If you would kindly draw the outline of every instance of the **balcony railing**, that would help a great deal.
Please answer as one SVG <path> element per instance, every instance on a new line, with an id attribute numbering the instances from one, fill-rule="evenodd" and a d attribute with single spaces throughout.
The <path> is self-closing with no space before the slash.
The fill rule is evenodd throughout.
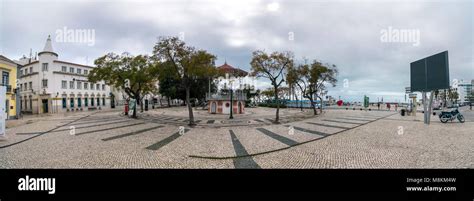
<path id="1" fill-rule="evenodd" d="M 12 93 L 12 86 L 10 85 L 6 85 L 0 84 L 0 86 L 6 86 L 6 93 Z"/>

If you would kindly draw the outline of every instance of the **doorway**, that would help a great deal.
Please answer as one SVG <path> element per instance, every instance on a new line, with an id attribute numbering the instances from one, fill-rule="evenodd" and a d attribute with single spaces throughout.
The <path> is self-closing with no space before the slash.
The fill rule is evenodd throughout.
<path id="1" fill-rule="evenodd" d="M 212 102 L 211 105 L 211 113 L 214 114 L 216 113 L 217 105 L 216 107 L 216 102 Z"/>
<path id="2" fill-rule="evenodd" d="M 113 94 L 112 94 L 110 98 L 111 102 L 110 106 L 111 104 L 111 108 L 115 108 L 115 98 Z"/>
<path id="3" fill-rule="evenodd" d="M 46 99 L 42 99 L 42 103 L 43 113 L 48 113 L 48 100 Z"/>

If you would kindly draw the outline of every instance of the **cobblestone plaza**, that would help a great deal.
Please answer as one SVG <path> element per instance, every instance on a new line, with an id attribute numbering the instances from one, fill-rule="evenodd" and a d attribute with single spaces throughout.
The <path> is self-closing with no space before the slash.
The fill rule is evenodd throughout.
<path id="1" fill-rule="evenodd" d="M 230 121 L 227 115 L 212 115 L 200 110 L 195 110 L 197 126 L 187 127 L 186 109 L 182 107 L 174 107 L 148 111 L 139 114 L 139 119 L 134 119 L 121 115 L 121 111 L 70 113 L 19 120 L 15 125 L 9 125 L 6 137 L 0 141 L 0 168 L 230 168 L 420 168 L 474 168 L 474 159 L 473 112 L 467 109 L 461 109 L 467 121 L 463 124 L 456 122 L 442 124 L 434 115 L 429 126 L 423 124 L 423 115 L 411 116 L 402 116 L 394 111 L 370 111 L 326 109 L 323 114 L 313 116 L 311 110 L 301 111 L 297 109 L 281 109 L 281 124 L 273 123 L 275 109 L 265 108 L 248 108 L 246 114 L 237 115 Z"/>

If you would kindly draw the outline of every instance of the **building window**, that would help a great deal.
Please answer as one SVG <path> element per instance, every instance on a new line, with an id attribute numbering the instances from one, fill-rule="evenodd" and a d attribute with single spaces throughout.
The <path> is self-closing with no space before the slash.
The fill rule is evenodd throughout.
<path id="1" fill-rule="evenodd" d="M 42 71 L 48 71 L 48 63 L 43 63 L 42 66 Z"/>
<path id="2" fill-rule="evenodd" d="M 96 84 L 96 89 L 99 90 L 100 90 L 100 84 Z"/>
<path id="3" fill-rule="evenodd" d="M 88 83 L 85 82 L 84 85 L 84 89 L 88 89 Z"/>
<path id="4" fill-rule="evenodd" d="M 85 100 L 85 105 L 87 108 L 88 104 L 88 98 L 83 99 Z"/>
<path id="5" fill-rule="evenodd" d="M 62 71 L 63 72 L 67 72 L 67 67 L 66 66 L 62 66 L 61 72 Z"/>
<path id="6" fill-rule="evenodd" d="M 74 68 L 72 67 L 70 67 L 69 70 L 70 73 L 74 73 Z"/>
<path id="7" fill-rule="evenodd" d="M 9 83 L 9 72 L 7 72 L 3 71 L 2 74 L 2 84 L 3 86 L 7 86 Z"/>
<path id="8" fill-rule="evenodd" d="M 91 106 L 94 106 L 94 98 L 91 98 Z"/>
<path id="9" fill-rule="evenodd" d="M 25 75 L 29 74 L 28 73 L 28 68 L 25 68 Z"/>
<path id="10" fill-rule="evenodd" d="M 32 82 L 29 82 L 29 90 L 32 90 L 33 87 Z"/>
<path id="11" fill-rule="evenodd" d="M 69 84 L 70 82 L 70 87 L 68 88 L 73 89 L 74 89 L 74 81 L 70 81 Z"/>
<path id="12" fill-rule="evenodd" d="M 64 110 L 67 106 L 66 105 L 66 98 L 62 98 L 62 107 Z"/>
<path id="13" fill-rule="evenodd" d="M 74 108 L 74 98 L 70 98 L 70 108 Z"/>
<path id="14" fill-rule="evenodd" d="M 94 90 L 94 84 L 92 83 L 90 83 L 90 89 L 93 90 Z"/>
<path id="15" fill-rule="evenodd" d="M 104 92 L 105 88 L 105 84 L 102 84 L 102 89 Z"/>
<path id="16" fill-rule="evenodd" d="M 100 98 L 97 98 L 97 106 L 100 106 Z"/>
<path id="17" fill-rule="evenodd" d="M 102 98 L 102 105 L 105 106 L 105 98 Z"/>
<path id="18" fill-rule="evenodd" d="M 82 69 L 78 68 L 77 70 L 77 74 L 82 74 Z"/>
<path id="19" fill-rule="evenodd" d="M 43 88 L 47 88 L 48 86 L 48 80 L 47 79 L 43 79 L 42 82 L 42 86 Z"/>
<path id="20" fill-rule="evenodd" d="M 30 67 L 30 73 L 33 73 L 33 67 Z"/>
<path id="21" fill-rule="evenodd" d="M 81 98 L 77 98 L 78 103 L 78 107 L 81 107 L 82 103 L 81 105 Z"/>
<path id="22" fill-rule="evenodd" d="M 67 89 L 67 81 L 63 81 L 65 80 L 61 81 L 61 85 L 62 89 Z"/>
<path id="23" fill-rule="evenodd" d="M 20 70 L 20 75 L 23 75 L 23 70 Z"/>
<path id="24" fill-rule="evenodd" d="M 77 81 L 77 89 L 81 89 L 82 87 L 82 85 L 80 81 Z"/>
<path id="25" fill-rule="evenodd" d="M 88 75 L 88 70 L 84 70 L 84 74 L 87 75 Z"/>

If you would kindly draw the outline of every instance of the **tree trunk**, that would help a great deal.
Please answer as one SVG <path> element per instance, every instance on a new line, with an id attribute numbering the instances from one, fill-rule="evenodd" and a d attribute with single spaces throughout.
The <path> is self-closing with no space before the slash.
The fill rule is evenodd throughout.
<path id="1" fill-rule="evenodd" d="M 136 114 L 137 108 L 137 104 L 138 104 L 140 99 L 140 95 L 137 95 L 133 98 L 135 98 L 135 104 L 133 114 L 133 118 L 137 118 L 137 114 L 136 116 L 137 112 Z"/>
<path id="2" fill-rule="evenodd" d="M 133 111 L 132 118 L 137 118 L 136 109 L 136 101 L 134 101 L 134 104 L 133 109 L 134 107 Z M 130 105 L 129 107 L 131 107 Z"/>
<path id="3" fill-rule="evenodd" d="M 190 87 L 186 87 L 186 104 L 188 108 L 189 116 L 189 124 L 187 124 L 191 126 L 195 125 L 194 120 L 193 113 L 193 109 L 190 103 Z"/>
<path id="4" fill-rule="evenodd" d="M 168 105 L 168 107 L 171 107 L 171 104 L 170 97 L 167 97 Z"/>
<path id="5" fill-rule="evenodd" d="M 141 112 L 144 112 L 144 106 L 143 108 L 144 103 L 143 105 L 143 99 L 141 99 L 140 102 L 140 108 L 141 106 L 140 110 L 141 108 Z"/>
<path id="6" fill-rule="evenodd" d="M 311 106 L 313 110 L 314 115 L 317 115 L 317 112 L 315 104 L 312 98 L 310 98 Z"/>
<path id="7" fill-rule="evenodd" d="M 277 105 L 276 116 L 274 124 L 275 123 L 279 123 L 279 113 L 280 105 L 278 95 L 278 91 L 277 87 L 274 87 L 275 95 L 275 100 Z"/>

